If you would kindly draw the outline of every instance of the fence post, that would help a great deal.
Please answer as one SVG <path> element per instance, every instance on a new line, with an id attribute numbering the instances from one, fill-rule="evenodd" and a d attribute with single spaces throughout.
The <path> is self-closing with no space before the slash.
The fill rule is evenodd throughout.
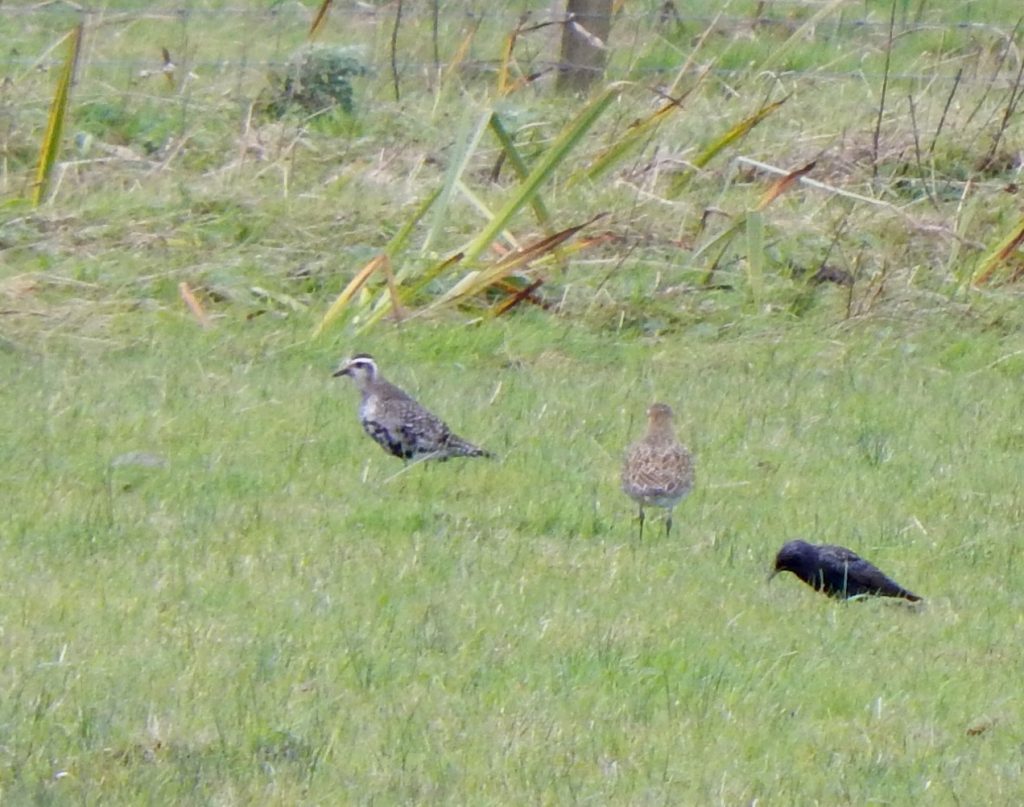
<path id="1" fill-rule="evenodd" d="M 588 89 L 592 83 L 603 77 L 610 26 L 613 0 L 567 0 L 566 11 L 566 22 L 563 29 L 557 90 L 581 91 Z"/>

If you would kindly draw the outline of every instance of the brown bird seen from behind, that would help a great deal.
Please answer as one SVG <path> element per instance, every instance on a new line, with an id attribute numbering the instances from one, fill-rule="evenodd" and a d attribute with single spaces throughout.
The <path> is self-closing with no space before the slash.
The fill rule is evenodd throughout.
<path id="1" fill-rule="evenodd" d="M 654 402 L 647 411 L 648 421 L 647 431 L 644 437 L 629 447 L 621 473 L 621 489 L 639 506 L 639 536 L 642 540 L 646 507 L 658 507 L 666 509 L 666 536 L 671 532 L 673 510 L 692 489 L 694 482 L 694 466 L 690 453 L 677 439 L 673 424 L 673 411 L 669 405 Z"/>

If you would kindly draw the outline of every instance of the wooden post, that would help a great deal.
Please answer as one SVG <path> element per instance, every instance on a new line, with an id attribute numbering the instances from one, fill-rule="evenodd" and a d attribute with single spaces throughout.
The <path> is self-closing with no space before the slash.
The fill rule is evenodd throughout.
<path id="1" fill-rule="evenodd" d="M 557 89 L 561 91 L 584 91 L 603 76 L 611 24 L 612 0 L 567 0 L 567 20 L 563 29 Z"/>

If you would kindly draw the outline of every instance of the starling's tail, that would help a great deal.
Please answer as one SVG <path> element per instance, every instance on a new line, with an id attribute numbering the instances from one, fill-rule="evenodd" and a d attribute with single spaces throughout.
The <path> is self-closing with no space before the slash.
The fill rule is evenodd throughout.
<path id="1" fill-rule="evenodd" d="M 885 584 L 879 587 L 878 593 L 884 596 L 906 599 L 911 602 L 917 602 L 923 599 L 887 576 L 882 575 L 881 582 Z"/>

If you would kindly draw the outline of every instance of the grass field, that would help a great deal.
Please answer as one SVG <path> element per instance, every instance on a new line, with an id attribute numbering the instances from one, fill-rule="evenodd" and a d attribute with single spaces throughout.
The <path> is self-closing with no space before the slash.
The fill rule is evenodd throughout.
<path id="1" fill-rule="evenodd" d="M 363 38 L 370 72 L 354 81 L 354 114 L 269 121 L 251 113 L 267 74 L 239 62 L 280 59 L 302 43 L 309 16 L 299 6 L 232 16 L 215 3 L 195 3 L 187 15 L 113 2 L 89 21 L 62 154 L 43 206 L 27 203 L 57 68 L 31 66 L 79 19 L 71 12 L 0 10 L 22 39 L 0 57 L 14 89 L 0 95 L 0 450 L 0 562 L 6 573 L 0 592 L 0 798 L 12 804 L 1016 804 L 1024 798 L 1020 681 L 1024 570 L 1019 559 L 1024 430 L 1017 408 L 1024 371 L 1018 252 L 1010 249 L 978 283 L 978 270 L 1018 225 L 1019 122 L 1012 4 L 897 3 L 898 44 L 887 47 L 890 5 L 837 4 L 794 40 L 791 32 L 825 6 L 774 5 L 752 26 L 754 3 L 737 5 L 698 49 L 683 110 L 654 127 L 598 180 L 585 171 L 650 113 L 710 20 L 681 2 L 679 28 L 656 28 L 657 5 L 625 4 L 609 71 L 623 89 L 542 185 L 548 220 L 526 205 L 479 261 L 415 287 L 419 274 L 476 236 L 517 185 L 508 167 L 492 182 L 500 145 L 486 135 L 468 147 L 480 115 L 496 109 L 534 164 L 584 104 L 542 83 L 497 96 L 494 74 L 509 20 L 485 15 L 461 70 L 430 78 L 414 65 L 430 61 L 429 14 L 405 19 L 401 100 L 396 102 L 386 53 L 394 7 L 346 20 L 336 8 L 325 39 Z M 342 356 L 372 351 L 386 375 L 499 457 L 402 468 L 360 432 L 355 387 L 330 373 Z M 638 541 L 635 506 L 618 490 L 619 463 L 653 399 L 671 403 L 699 475 L 667 538 L 657 515 Z M 921 608 L 886 601 L 832 602 L 786 574 L 766 582 L 777 548 L 794 536 L 849 545 L 927 600 Z M 493 295 L 426 311 L 459 278 L 509 249 L 604 212 L 585 249 L 521 268 L 545 302 L 494 316 Z M 375 278 L 316 338 L 310 335 L 353 275 L 390 245 L 430 192 L 442 197 L 390 253 L 408 318 L 366 323 L 386 285 Z M 771 179 L 748 161 L 792 169 L 816 157 L 819 187 L 797 186 L 758 208 Z M 763 104 L 789 95 L 784 107 L 687 174 L 712 141 Z M 194 80 L 138 77 L 164 46 L 190 56 Z M 449 60 L 469 31 L 461 7 L 441 6 L 440 52 Z M 878 141 L 873 142 L 887 51 L 892 76 Z M 545 54 L 538 39 L 520 44 L 524 71 Z M 182 298 L 184 282 L 207 326 Z"/>

